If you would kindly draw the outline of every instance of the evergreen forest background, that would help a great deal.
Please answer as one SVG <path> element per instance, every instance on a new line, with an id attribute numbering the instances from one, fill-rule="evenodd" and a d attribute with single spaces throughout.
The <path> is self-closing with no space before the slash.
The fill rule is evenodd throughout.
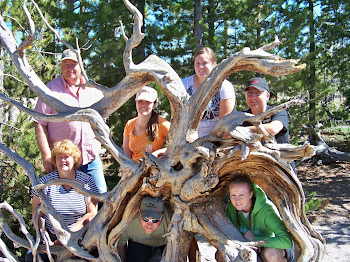
<path id="1" fill-rule="evenodd" d="M 155 54 L 169 63 L 182 78 L 194 74 L 192 53 L 201 45 L 210 47 L 216 52 L 219 62 L 245 47 L 255 49 L 273 41 L 276 35 L 281 39 L 285 38 L 284 44 L 272 51 L 282 57 L 298 59 L 307 65 L 306 69 L 293 75 L 280 77 L 264 76 L 269 81 L 272 92 L 271 105 L 280 104 L 302 93 L 307 93 L 307 103 L 289 109 L 292 143 L 297 145 L 303 136 L 302 125 L 321 126 L 326 129 L 332 126 L 349 126 L 350 90 L 349 86 L 350 56 L 350 2 L 345 0 L 293 0 L 289 1 L 275 0 L 266 1 L 238 0 L 224 0 L 220 1 L 208 0 L 136 0 L 131 2 L 144 14 L 144 28 L 145 38 L 133 54 L 134 63 L 138 63 L 151 54 Z M 49 22 L 70 45 L 75 46 L 76 39 L 83 50 L 82 54 L 88 75 L 99 84 L 110 87 L 115 86 L 125 75 L 122 58 L 125 43 L 120 30 L 116 30 L 122 20 L 127 37 L 131 35 L 133 19 L 122 0 L 84 0 L 80 1 L 68 0 L 51 1 L 45 0 L 36 0 L 38 4 Z M 0 109 L 1 124 L 1 142 L 31 162 L 37 170 L 39 175 L 43 173 L 40 154 L 36 144 L 33 121 L 26 115 L 22 114 L 2 103 Z M 35 42 L 27 52 L 29 63 L 46 84 L 60 73 L 60 53 L 65 49 L 45 25 L 30 1 L 26 3 L 36 24 Z M 31 211 L 30 184 L 24 172 L 10 160 L 1 155 L 0 184 L 0 202 L 7 201 L 30 223 Z M 33 108 L 36 96 L 22 80 L 5 51 L 0 46 L 0 90 L 8 96 Z M 20 43 L 28 31 L 28 24 L 21 6 L 23 1 L 3 0 L 0 4 L 0 11 Z M 111 128 L 114 140 L 121 148 L 125 122 L 136 115 L 134 99 L 130 99 L 126 104 L 106 120 Z M 246 108 L 243 89 L 248 79 L 254 76 L 255 72 L 239 72 L 231 75 L 229 79 L 235 86 L 238 111 Z M 157 89 L 160 96 L 160 104 L 158 110 L 169 118 L 171 111 L 166 97 L 155 83 L 150 84 Z M 117 182 L 117 163 L 113 163 L 106 171 L 110 190 Z M 19 231 L 17 221 L 8 221 L 14 233 Z M 12 246 L 13 250 L 20 256 L 25 252 Z M 349 141 L 349 127 L 344 133 Z"/>

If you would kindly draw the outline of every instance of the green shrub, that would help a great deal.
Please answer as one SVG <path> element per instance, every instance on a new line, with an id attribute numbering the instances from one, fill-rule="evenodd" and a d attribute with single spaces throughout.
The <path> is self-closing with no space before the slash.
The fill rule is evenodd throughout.
<path id="1" fill-rule="evenodd" d="M 318 211 L 326 207 L 329 202 L 330 198 L 323 198 L 325 199 L 317 198 L 315 200 L 317 193 L 315 192 L 308 193 L 310 192 L 305 192 L 306 199 L 304 209 L 305 213 L 307 213 L 313 211 Z"/>

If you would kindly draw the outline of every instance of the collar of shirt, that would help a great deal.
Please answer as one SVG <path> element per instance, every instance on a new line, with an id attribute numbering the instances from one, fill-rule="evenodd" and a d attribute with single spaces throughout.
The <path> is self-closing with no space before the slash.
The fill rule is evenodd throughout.
<path id="1" fill-rule="evenodd" d="M 62 76 L 62 77 L 64 84 L 65 87 L 68 92 L 77 97 L 79 97 L 79 91 L 81 88 L 85 88 L 85 85 L 84 87 L 80 86 L 78 88 L 75 94 L 72 90 L 72 86 L 69 85 Z M 81 75 L 80 77 L 80 81 L 79 85 L 84 85 L 86 83 L 84 78 Z"/>

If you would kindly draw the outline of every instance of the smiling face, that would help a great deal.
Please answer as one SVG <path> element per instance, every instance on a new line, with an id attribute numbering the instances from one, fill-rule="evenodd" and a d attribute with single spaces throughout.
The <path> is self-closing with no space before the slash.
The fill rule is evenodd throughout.
<path id="1" fill-rule="evenodd" d="M 58 154 L 56 157 L 55 161 L 57 169 L 59 174 L 63 172 L 68 172 L 73 170 L 75 162 L 73 157 L 67 154 Z"/>
<path id="2" fill-rule="evenodd" d="M 246 100 L 248 107 L 253 111 L 251 112 L 255 115 L 266 111 L 267 102 L 268 102 L 270 96 L 269 92 L 265 91 L 261 91 L 253 87 L 250 87 L 246 89 L 245 94 Z"/>
<path id="3" fill-rule="evenodd" d="M 141 213 L 139 210 L 139 217 L 141 226 L 144 230 L 146 234 L 150 234 L 154 232 L 160 225 L 161 221 L 163 217 L 163 215 L 157 223 L 154 223 L 150 220 L 155 218 L 150 218 L 149 217 L 148 222 L 144 221 L 141 215 Z"/>
<path id="4" fill-rule="evenodd" d="M 241 210 L 245 212 L 250 212 L 252 207 L 252 200 L 253 192 L 249 190 L 249 185 L 246 183 L 231 183 L 229 187 L 230 198 L 231 202 L 233 205 L 237 210 Z"/>
<path id="5" fill-rule="evenodd" d="M 75 85 L 80 84 L 80 82 L 81 70 L 79 65 L 78 62 L 75 61 L 71 59 L 66 59 L 61 62 L 61 67 L 62 75 L 67 83 L 67 84 L 71 85 Z"/>
<path id="6" fill-rule="evenodd" d="M 140 115 L 145 116 L 149 115 L 153 112 L 151 111 L 156 108 L 156 104 L 154 102 L 150 102 L 146 100 L 137 100 L 136 103 L 136 107 L 139 117 Z"/>
<path id="7" fill-rule="evenodd" d="M 217 64 L 212 61 L 207 53 L 203 53 L 196 56 L 194 60 L 194 65 L 196 74 L 200 81 L 203 82 L 208 76 L 216 65 Z"/>

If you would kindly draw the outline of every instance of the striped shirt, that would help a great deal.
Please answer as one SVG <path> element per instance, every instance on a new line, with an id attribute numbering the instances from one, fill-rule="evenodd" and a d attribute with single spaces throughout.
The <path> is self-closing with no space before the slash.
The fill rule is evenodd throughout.
<path id="1" fill-rule="evenodd" d="M 57 213 L 60 214 L 63 220 L 69 229 L 75 223 L 82 217 L 86 214 L 86 204 L 85 199 L 88 197 L 78 193 L 72 188 L 70 190 L 66 190 L 63 185 L 50 185 L 43 189 L 44 194 L 48 197 L 52 205 Z M 76 171 L 76 175 L 75 179 L 79 181 L 84 184 L 84 188 L 93 192 L 98 193 L 98 190 L 91 176 L 84 173 L 80 171 Z M 55 179 L 59 179 L 58 171 L 56 170 L 42 177 L 40 180 L 41 183 L 45 183 L 48 181 Z M 45 214 L 44 216 L 46 227 L 51 233 L 55 234 L 54 230 L 47 216 Z"/>

